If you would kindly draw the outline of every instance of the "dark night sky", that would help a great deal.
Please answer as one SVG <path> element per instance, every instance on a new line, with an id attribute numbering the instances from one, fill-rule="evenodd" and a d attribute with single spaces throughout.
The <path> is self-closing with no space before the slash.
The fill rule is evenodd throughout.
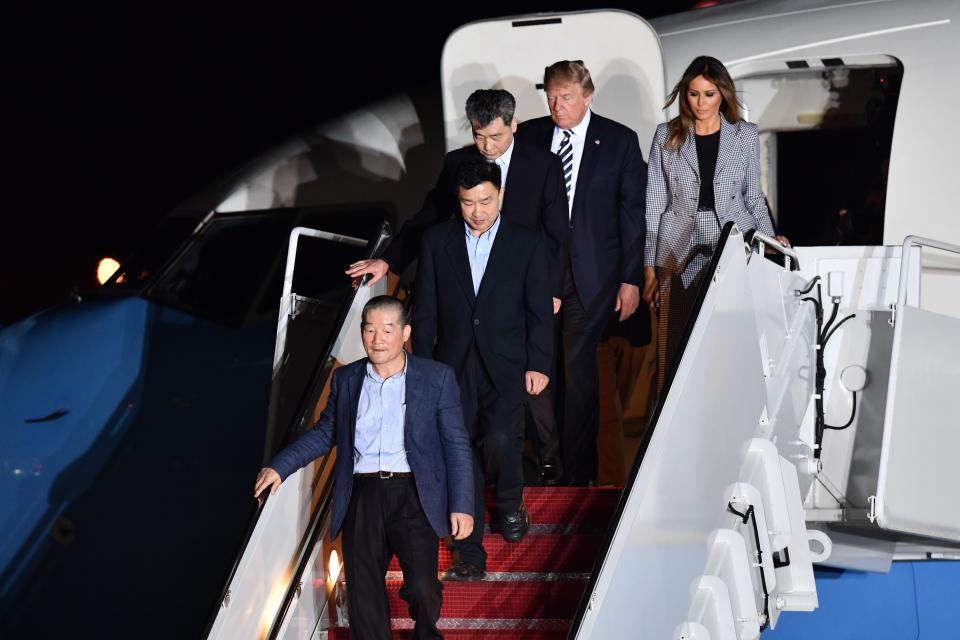
<path id="1" fill-rule="evenodd" d="M 424 19 L 425 11 L 392 4 L 384 10 L 345 2 L 339 9 L 320 2 L 288 5 L 264 2 L 244 9 L 240 4 L 205 3 L 189 8 L 169 4 L 116 8 L 87 5 L 6 23 L 15 32 L 8 99 L 15 113 L 8 121 L 6 156 L 17 168 L 7 176 L 9 198 L 0 223 L 0 326 L 63 299 L 73 285 L 92 283 L 95 264 L 102 255 L 124 256 L 166 212 L 219 175 L 304 128 L 411 86 L 436 86 L 439 94 L 439 59 L 445 37 L 463 22 L 501 15 L 589 8 L 581 3 L 452 4 Z M 693 2 L 663 0 L 624 6 L 648 18 L 689 8 Z"/>

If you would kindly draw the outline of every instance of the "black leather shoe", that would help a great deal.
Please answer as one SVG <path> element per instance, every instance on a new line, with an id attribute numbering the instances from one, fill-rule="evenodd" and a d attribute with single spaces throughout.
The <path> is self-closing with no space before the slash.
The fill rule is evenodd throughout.
<path id="1" fill-rule="evenodd" d="M 543 462 L 540 466 L 539 476 L 542 486 L 552 486 L 557 484 L 562 477 L 562 468 L 558 462 Z"/>
<path id="2" fill-rule="evenodd" d="M 522 504 L 520 508 L 517 512 L 502 516 L 501 523 L 501 533 L 505 540 L 509 542 L 517 542 L 523 539 L 526 535 L 530 526 L 530 515 Z"/>
<path id="3" fill-rule="evenodd" d="M 453 565 L 443 572 L 441 579 L 448 581 L 472 581 L 481 580 L 486 577 L 486 572 L 482 569 L 472 563 L 463 561 L 458 561 Z"/>

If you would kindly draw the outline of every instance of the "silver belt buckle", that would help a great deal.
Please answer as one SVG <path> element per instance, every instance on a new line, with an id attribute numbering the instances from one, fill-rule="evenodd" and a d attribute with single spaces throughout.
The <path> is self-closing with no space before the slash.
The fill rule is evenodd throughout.
<path id="1" fill-rule="evenodd" d="M 391 471 L 385 471 L 381 470 L 378 472 L 380 480 L 381 479 L 389 479 L 393 477 L 393 472 Z"/>

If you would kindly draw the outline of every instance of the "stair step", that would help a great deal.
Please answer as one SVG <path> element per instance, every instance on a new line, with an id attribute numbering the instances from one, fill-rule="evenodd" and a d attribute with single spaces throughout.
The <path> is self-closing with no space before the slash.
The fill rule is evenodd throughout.
<path id="1" fill-rule="evenodd" d="M 487 491 L 484 544 L 488 554 L 486 580 L 472 582 L 444 581 L 440 627 L 448 640 L 471 640 L 481 638 L 548 640 L 562 640 L 566 638 L 571 622 L 587 583 L 607 526 L 620 498 L 620 490 L 580 487 L 525 487 L 524 501 L 532 521 L 530 533 L 518 543 L 507 543 L 498 532 L 499 515 L 494 513 L 492 495 Z M 405 602 L 399 596 L 402 578 L 398 561 L 394 558 L 389 567 L 386 581 L 394 638 L 410 638 L 413 625 Z M 451 552 L 442 541 L 437 549 L 440 571 L 453 564 Z M 347 628 L 331 628 L 326 632 L 329 639 L 345 639 L 350 636 Z"/>
<path id="2" fill-rule="evenodd" d="M 576 525 L 581 527 L 587 525 L 606 525 L 612 516 L 622 491 L 615 489 L 584 487 L 524 487 L 524 502 L 534 525 Z M 485 522 L 499 523 L 499 516 L 493 513 L 493 494 L 488 490 L 486 500 Z"/>
<path id="3" fill-rule="evenodd" d="M 447 640 L 488 640 L 492 639 L 515 640 L 566 640 L 570 622 L 567 621 L 567 628 L 561 629 L 456 629 L 443 629 L 443 637 Z M 332 628 L 327 631 L 327 639 L 332 640 L 349 640 L 349 628 Z M 412 626 L 411 629 L 394 629 L 391 635 L 393 639 L 406 640 L 412 638 Z"/>
<path id="4" fill-rule="evenodd" d="M 484 534 L 483 543 L 488 555 L 486 569 L 491 572 L 590 572 L 603 539 L 602 534 L 557 534 L 530 534 L 517 543 L 509 543 L 499 534 Z M 452 552 L 441 542 L 439 550 L 439 567 L 442 572 L 453 563 Z M 395 557 L 389 566 L 389 571 L 400 571 L 399 561 Z"/>
<path id="5" fill-rule="evenodd" d="M 584 572 L 507 572 L 487 571 L 485 577 L 476 581 L 497 582 L 542 582 L 562 580 L 588 581 L 591 574 Z M 403 582 L 402 571 L 388 571 L 386 575 L 386 581 L 392 581 Z M 446 580 L 440 579 L 444 582 L 458 582 L 454 580 Z"/>
<path id="6" fill-rule="evenodd" d="M 569 619 L 575 612 L 588 581 L 581 579 L 561 579 L 549 581 L 504 581 L 444 582 L 441 617 L 450 618 Z M 388 579 L 387 586 L 392 618 L 403 618 L 409 615 L 406 603 L 398 596 L 402 581 Z"/>

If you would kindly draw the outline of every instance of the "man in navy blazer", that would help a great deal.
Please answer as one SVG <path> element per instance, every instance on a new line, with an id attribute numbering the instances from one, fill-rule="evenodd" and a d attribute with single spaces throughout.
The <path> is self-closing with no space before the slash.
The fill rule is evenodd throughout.
<path id="1" fill-rule="evenodd" d="M 545 69 L 544 84 L 551 115 L 520 124 L 516 139 L 547 149 L 560 156 L 569 204 L 569 257 L 563 266 L 564 276 L 561 312 L 565 406 L 561 439 L 563 465 L 570 484 L 584 484 L 595 479 L 598 412 L 597 348 L 603 331 L 614 312 L 622 322 L 638 309 L 644 274 L 646 165 L 641 154 L 636 133 L 625 126 L 590 111 L 595 88 L 589 72 L 581 61 L 558 61 Z"/>
<path id="2" fill-rule="evenodd" d="M 368 357 L 335 370 L 327 405 L 314 427 L 271 459 L 256 479 L 255 496 L 269 487 L 273 493 L 288 476 L 336 447 L 339 453 L 335 465 L 330 538 L 342 531 L 344 559 L 351 624 L 351 638 L 386 640 L 391 638 L 390 613 L 384 577 L 392 554 L 396 554 L 403 569 L 404 587 L 400 590 L 415 624 L 412 638 L 442 638 L 435 623 L 440 618 L 442 586 L 438 579 L 438 538 L 449 535 L 461 540 L 472 533 L 475 492 L 470 445 L 464 425 L 458 385 L 453 371 L 446 365 L 407 354 L 402 347 L 412 332 L 403 303 L 389 295 L 372 298 L 363 309 L 362 338 Z"/>

